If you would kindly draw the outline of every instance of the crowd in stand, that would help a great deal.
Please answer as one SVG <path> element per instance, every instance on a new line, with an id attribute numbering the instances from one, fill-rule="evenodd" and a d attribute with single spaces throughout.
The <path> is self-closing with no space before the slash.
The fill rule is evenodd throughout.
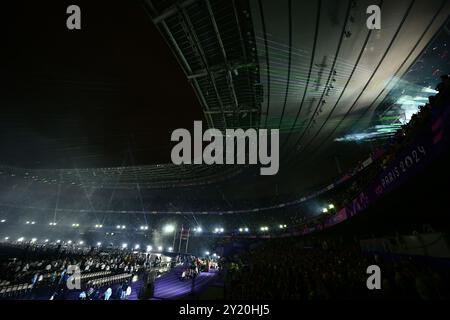
<path id="1" fill-rule="evenodd" d="M 164 259 L 158 254 L 145 253 L 121 249 L 75 248 L 50 245 L 45 246 L 29 243 L 1 243 L 0 248 L 0 298 L 52 300 L 127 300 L 135 289 L 136 296 L 140 299 L 147 299 L 152 297 L 152 287 L 157 276 L 180 264 L 185 266 L 180 280 L 192 279 L 194 284 L 197 273 L 207 271 L 212 263 L 209 259 L 201 260 L 195 256 L 178 256 L 173 259 Z M 1 288 L 19 286 L 26 283 L 27 289 L 18 294 L 5 295 Z M 132 282 L 143 282 L 139 286 L 132 288 Z M 75 285 L 78 278 L 81 287 L 70 287 Z M 78 273 L 74 279 L 74 271 Z"/>
<path id="2" fill-rule="evenodd" d="M 126 250 L 97 251 L 89 250 L 85 251 L 62 249 L 58 247 L 50 249 L 31 245 L 3 244 L 0 265 L 0 283 L 10 285 L 27 283 L 31 285 L 31 293 L 43 290 L 56 292 L 51 298 L 60 297 L 67 291 L 67 282 L 73 271 L 78 269 L 81 275 L 95 273 L 107 275 L 127 274 L 135 275 L 143 271 L 149 263 L 145 255 L 135 254 Z M 90 299 L 109 298 L 112 294 L 111 289 L 101 293 L 97 286 L 92 286 L 80 294 L 80 299 Z M 123 282 L 120 286 L 117 296 L 122 299 L 126 299 L 126 294 L 129 289 L 129 282 Z"/>
<path id="3" fill-rule="evenodd" d="M 358 244 L 333 244 L 323 242 L 312 247 L 306 246 L 304 242 L 296 238 L 280 238 L 269 240 L 261 246 L 242 254 L 229 257 L 223 261 L 226 287 L 225 297 L 229 299 L 301 299 L 305 300 L 334 299 L 450 299 L 450 272 L 447 265 L 431 264 L 427 261 L 420 261 L 417 257 L 407 256 L 387 256 L 364 253 Z M 438 94 L 429 98 L 429 103 L 421 107 L 419 112 L 412 117 L 393 138 L 382 152 L 382 156 L 373 164 L 348 182 L 339 193 L 333 192 L 333 197 L 324 203 L 334 203 L 337 208 L 343 207 L 350 201 L 389 164 L 396 159 L 405 146 L 411 143 L 422 130 L 431 130 L 430 121 L 432 113 L 442 112 L 450 99 L 450 77 L 442 76 L 442 82 L 437 86 Z M 368 273 L 367 268 L 372 265 L 378 265 L 382 273 L 381 290 L 369 290 L 367 286 Z"/>
<path id="4" fill-rule="evenodd" d="M 419 263 L 410 258 L 385 258 L 375 255 L 364 254 L 357 245 L 336 246 L 332 249 L 329 244 L 324 243 L 319 247 L 306 247 L 298 238 L 272 240 L 253 250 L 241 255 L 236 255 L 224 262 L 227 271 L 226 276 L 226 299 L 290 299 L 313 300 L 342 299 L 450 299 L 450 274 L 447 268 L 433 268 L 429 265 Z M 369 276 L 366 272 L 369 265 L 376 265 L 380 267 L 381 273 L 381 290 L 369 290 L 366 283 Z"/>
<path id="5" fill-rule="evenodd" d="M 404 124 L 400 130 L 388 141 L 386 141 L 382 148 L 378 148 L 372 153 L 376 154 L 374 163 L 366 168 L 345 184 L 336 190 L 333 190 L 333 194 L 324 202 L 332 203 L 338 208 L 346 207 L 369 183 L 375 179 L 380 172 L 388 167 L 390 163 L 396 159 L 405 146 L 409 145 L 420 132 L 431 131 L 431 123 L 430 121 L 433 110 L 437 112 L 441 111 L 446 107 L 445 103 L 450 101 L 450 77 L 447 75 L 442 75 L 441 81 L 437 87 L 438 94 L 429 97 L 429 103 L 419 107 L 419 111 L 413 115 L 408 123 Z M 334 213 L 332 211 L 327 214 Z"/>
<path id="6" fill-rule="evenodd" d="M 134 255 L 131 253 L 123 251 L 117 251 L 106 254 L 102 254 L 98 252 L 86 255 L 74 252 L 63 251 L 52 257 L 51 256 L 44 258 L 30 260 L 29 256 L 25 253 L 22 258 L 16 258 L 1 262 L 0 271 L 1 276 L 4 280 L 19 281 L 27 281 L 37 278 L 38 280 L 43 278 L 43 275 L 50 274 L 52 281 L 57 281 L 57 275 L 63 275 L 69 265 L 76 266 L 83 272 L 106 271 L 110 271 L 114 273 L 127 272 L 133 273 L 138 271 L 143 265 L 145 261 L 145 257 Z"/>
<path id="7" fill-rule="evenodd" d="M 78 296 L 78 300 L 113 300 L 111 299 L 120 300 L 127 300 L 131 294 L 131 290 L 132 290 L 130 282 L 124 282 L 115 286 L 108 286 L 106 290 L 103 291 L 99 288 L 91 287 L 87 290 L 81 292 Z M 62 294 L 59 292 L 55 292 L 50 299 L 53 300 L 58 299 L 58 295 Z M 115 287 L 115 293 L 112 288 L 112 287 Z"/>

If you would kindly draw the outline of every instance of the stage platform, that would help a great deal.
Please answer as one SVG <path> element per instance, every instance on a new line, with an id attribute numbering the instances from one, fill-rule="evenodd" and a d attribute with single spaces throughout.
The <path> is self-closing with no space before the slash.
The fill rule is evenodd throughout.
<path id="1" fill-rule="evenodd" d="M 192 294 L 192 280 L 187 280 L 181 281 L 180 278 L 183 268 L 179 266 L 173 269 L 169 272 L 156 279 L 155 284 L 154 299 L 156 300 L 175 299 Z M 213 284 L 218 278 L 218 273 L 214 270 L 207 272 L 202 272 L 196 277 L 194 289 L 194 294 L 198 294 L 209 286 Z"/>

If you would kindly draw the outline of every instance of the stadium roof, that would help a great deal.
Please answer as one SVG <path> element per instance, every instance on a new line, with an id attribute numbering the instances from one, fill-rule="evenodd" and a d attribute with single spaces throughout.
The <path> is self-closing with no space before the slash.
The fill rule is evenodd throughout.
<path id="1" fill-rule="evenodd" d="M 246 125 L 280 129 L 283 134 L 281 143 L 284 154 L 280 159 L 296 160 L 310 154 L 317 155 L 309 161 L 330 158 L 328 148 L 335 138 L 356 128 L 364 128 L 368 126 L 378 105 L 383 101 L 389 91 L 408 70 L 446 20 L 450 10 L 449 2 L 440 0 L 430 1 L 360 1 L 229 1 L 169 1 L 147 0 L 146 3 L 153 20 L 170 45 L 197 93 L 209 124 L 220 129 Z M 381 30 L 371 30 L 366 27 L 367 14 L 366 8 L 377 3 L 383 12 Z"/>
<path id="2" fill-rule="evenodd" d="M 384 104 L 388 91 L 401 86 L 412 66 L 449 17 L 450 3 L 445 0 L 379 1 L 382 12 L 381 30 L 366 29 L 367 8 L 373 1 L 305 1 L 153 0 L 143 0 L 141 4 L 111 5 L 112 16 L 102 18 L 101 6 L 90 4 L 85 33 L 93 53 L 81 37 L 71 35 L 67 41 L 66 30 L 58 30 L 56 37 L 66 47 L 72 43 L 83 64 L 68 65 L 65 57 L 46 67 L 36 65 L 48 52 L 30 52 L 26 43 L 20 46 L 21 56 L 5 69 L 14 75 L 11 84 L 3 77 L 7 89 L 14 91 L 6 94 L 2 136 L 3 172 L 33 183 L 77 185 L 92 188 L 160 188 L 209 184 L 237 177 L 253 185 L 284 185 L 298 192 L 305 192 L 326 184 L 366 156 L 371 144 L 338 144 L 336 140 L 372 127 L 379 117 L 381 106 L 383 114 L 398 120 L 398 114 L 390 114 L 392 104 Z M 170 131 L 178 127 L 191 127 L 193 120 L 202 119 L 212 128 L 279 128 L 281 132 L 281 168 L 278 177 L 264 179 L 245 172 L 246 167 L 196 166 L 176 166 L 169 164 L 170 146 Z M 242 193 L 238 187 L 226 194 Z M 32 50 L 43 45 L 38 42 L 31 45 Z M 61 72 L 71 79 L 61 81 Z M 48 35 L 38 34 L 49 43 Z M 274 188 L 267 187 L 266 192 L 273 193 Z M 415 85 L 419 91 L 428 87 Z M 9 39 L 11 46 L 19 44 Z M 389 126 L 399 125 L 394 120 Z M 31 95 L 24 97 L 28 89 Z"/>

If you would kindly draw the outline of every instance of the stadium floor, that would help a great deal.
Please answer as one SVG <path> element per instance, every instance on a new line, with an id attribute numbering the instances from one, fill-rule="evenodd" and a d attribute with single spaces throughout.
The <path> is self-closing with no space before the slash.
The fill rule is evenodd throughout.
<path id="1" fill-rule="evenodd" d="M 170 272 L 161 276 L 160 278 L 156 279 L 155 284 L 154 298 L 159 300 L 164 299 L 173 299 L 180 298 L 187 295 L 191 294 L 192 286 L 192 281 L 190 280 L 181 281 L 180 276 L 182 271 L 182 267 L 176 267 Z M 209 272 L 203 272 L 198 275 L 195 282 L 194 294 L 199 293 L 215 282 L 217 279 L 217 273 L 214 269 Z"/>

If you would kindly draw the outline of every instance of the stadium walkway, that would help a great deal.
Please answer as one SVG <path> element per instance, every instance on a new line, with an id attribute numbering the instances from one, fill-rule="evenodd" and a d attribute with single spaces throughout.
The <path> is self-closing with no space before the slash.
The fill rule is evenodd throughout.
<path id="1" fill-rule="evenodd" d="M 177 267 L 167 273 L 156 279 L 155 284 L 154 299 L 158 300 L 165 299 L 175 299 L 192 294 L 192 280 L 187 280 L 181 281 L 180 278 L 183 268 L 184 267 Z M 217 280 L 217 273 L 214 269 L 209 272 L 203 272 L 198 275 L 195 281 L 195 286 L 193 294 L 196 294 L 202 291 L 212 284 Z"/>

